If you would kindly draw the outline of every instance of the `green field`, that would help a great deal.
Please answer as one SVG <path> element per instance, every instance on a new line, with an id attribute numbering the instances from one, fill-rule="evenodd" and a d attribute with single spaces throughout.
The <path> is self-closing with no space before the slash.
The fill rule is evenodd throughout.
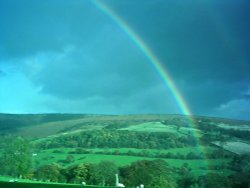
<path id="1" fill-rule="evenodd" d="M 82 185 L 71 184 L 53 183 L 34 183 L 16 182 L 8 182 L 0 181 L 0 187 L 7 188 L 45 188 L 65 188 L 69 187 L 74 188 L 81 188 L 84 186 Z M 85 186 L 83 187 L 96 188 L 103 188 L 103 186 L 96 186 L 88 185 L 90 186 Z M 106 186 L 105 187 L 109 188 L 113 188 L 115 187 Z"/>
<path id="2" fill-rule="evenodd" d="M 165 132 L 176 133 L 176 129 L 175 126 L 171 125 L 165 125 L 159 122 L 149 122 L 145 123 L 139 124 L 129 126 L 129 127 L 119 129 L 121 130 L 138 131 L 147 131 L 152 132 L 150 131 L 157 132 Z"/>
<path id="3" fill-rule="evenodd" d="M 127 126 L 129 127 L 118 129 L 121 130 L 135 131 L 158 132 L 163 132 L 172 133 L 176 135 L 177 136 L 181 136 L 186 135 L 191 133 L 197 137 L 201 137 L 202 133 L 202 131 L 192 127 L 179 127 L 179 129 L 176 125 L 168 124 L 170 125 L 166 125 L 160 122 L 145 122 L 147 123 L 143 123 L 134 125 Z"/>
<path id="4" fill-rule="evenodd" d="M 110 160 L 115 162 L 118 166 L 122 166 L 127 165 L 133 162 L 140 160 L 152 160 L 156 158 L 141 157 L 133 156 L 126 156 L 112 155 L 92 154 L 73 154 L 74 158 L 75 158 L 75 162 L 68 164 L 64 165 L 66 166 L 83 163 L 98 163 L 101 161 L 106 160 Z M 57 162 L 60 160 L 64 160 L 67 156 L 69 154 L 55 154 L 51 155 L 46 152 L 44 153 L 43 153 L 34 160 L 36 161 L 40 161 L 40 163 L 36 166 L 40 166 Z"/>
<path id="5" fill-rule="evenodd" d="M 84 163 L 94 163 L 96 164 L 104 160 L 113 161 L 119 166 L 123 166 L 131 164 L 133 162 L 141 160 L 154 160 L 159 158 L 147 157 L 134 156 L 120 155 L 113 155 L 97 154 L 93 152 L 112 151 L 118 151 L 121 153 L 129 151 L 138 152 L 145 151 L 155 153 L 168 153 L 168 152 L 176 154 L 176 153 L 185 154 L 191 151 L 196 152 L 200 152 L 197 147 L 190 147 L 188 148 L 177 148 L 166 150 L 160 150 L 152 149 L 147 150 L 128 148 L 123 148 L 119 149 L 115 148 L 107 149 L 85 149 L 94 153 L 90 154 L 69 154 L 74 156 L 74 162 L 66 164 L 62 164 L 62 166 L 67 166 Z M 227 163 L 231 160 L 221 159 L 205 159 L 207 160 L 199 159 L 192 160 L 178 159 L 164 159 L 170 166 L 179 168 L 186 163 L 190 167 L 194 174 L 199 175 L 207 174 L 207 170 L 212 170 L 209 168 L 218 166 Z M 66 148 L 60 151 L 64 153 L 53 153 L 54 149 L 45 150 L 40 153 L 35 157 L 35 161 L 37 161 L 36 166 L 42 166 L 47 164 L 56 163 L 60 164 L 60 160 L 65 160 L 68 155 L 70 155 L 67 153 L 74 150 L 70 149 L 71 148 Z M 207 152 L 214 150 L 216 148 L 210 147 L 205 147 Z M 61 149 L 55 149 L 60 150 Z"/>
<path id="6" fill-rule="evenodd" d="M 200 147 L 202 146 L 198 146 L 196 147 L 191 147 L 179 148 L 163 149 L 146 149 L 128 148 L 82 148 L 91 153 L 106 152 L 112 152 L 119 151 L 120 154 L 126 153 L 130 151 L 134 152 L 135 153 L 139 153 L 145 151 L 145 152 L 154 154 L 161 153 L 170 153 L 175 154 L 179 153 L 182 154 L 186 154 L 190 152 L 197 153 L 197 154 L 201 152 L 209 153 L 217 150 L 217 148 L 210 146 L 206 146 Z M 53 155 L 57 152 L 53 152 L 56 151 L 60 152 L 60 154 L 66 155 L 70 152 L 76 151 L 74 150 L 76 149 L 68 148 L 55 148 L 51 149 L 42 150 L 39 155 Z"/>

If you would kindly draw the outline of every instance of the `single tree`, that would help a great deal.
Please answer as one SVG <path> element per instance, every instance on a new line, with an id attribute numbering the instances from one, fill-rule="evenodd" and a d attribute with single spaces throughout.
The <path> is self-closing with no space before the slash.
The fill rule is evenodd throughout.
<path id="1" fill-rule="evenodd" d="M 61 166 L 55 163 L 51 164 L 49 164 L 41 167 L 36 170 L 35 175 L 36 178 L 43 181 L 54 182 L 60 182 L 65 179 L 64 178 L 62 172 L 62 167 L 59 167 Z"/>
<path id="2" fill-rule="evenodd" d="M 118 170 L 118 169 L 115 163 L 111 161 L 101 161 L 96 167 L 96 174 L 95 174 L 97 178 L 103 187 L 104 186 L 106 185 L 113 186 L 115 185 L 115 174 L 117 174 Z"/>

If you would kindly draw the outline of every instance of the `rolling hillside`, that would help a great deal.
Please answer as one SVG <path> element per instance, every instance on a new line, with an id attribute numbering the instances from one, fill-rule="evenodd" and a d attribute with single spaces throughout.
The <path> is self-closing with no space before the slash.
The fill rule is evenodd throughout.
<path id="1" fill-rule="evenodd" d="M 98 115 L 76 114 L 0 114 L 0 134 L 9 133 L 18 135 L 22 136 L 33 137 L 44 137 L 60 133 L 73 131 L 77 130 L 94 129 L 99 129 L 109 125 L 116 124 L 128 126 L 131 125 L 138 125 L 142 123 L 153 122 L 161 122 L 165 121 L 169 125 L 175 126 L 177 124 L 181 124 L 181 126 L 187 126 L 188 122 L 187 117 L 180 115 L 159 115 L 155 114 L 141 115 Z M 200 116 L 195 116 L 191 118 L 193 118 L 197 124 L 213 125 L 221 127 L 227 129 L 237 129 L 250 130 L 250 122 L 248 121 L 227 119 L 221 118 L 206 117 Z M 121 127 L 125 129 L 127 128 Z"/>
<path id="2" fill-rule="evenodd" d="M 250 168 L 249 152 L 245 152 L 250 146 L 250 122 L 246 121 L 207 117 L 193 116 L 194 123 L 191 127 L 186 116 L 176 115 L 104 115 L 58 114 L 20 115 L 0 114 L 0 128 L 3 151 L 8 142 L 4 143 L 5 136 L 8 135 L 12 136 L 12 140 L 21 137 L 29 139 L 32 145 L 32 150 L 33 172 L 26 177 L 38 177 L 46 181 L 50 181 L 48 174 L 51 170 L 56 169 L 62 178 L 56 181 L 67 183 L 73 181 L 68 177 L 67 173 L 73 173 L 71 169 L 77 168 L 86 165 L 84 168 L 95 168 L 104 161 L 112 161 L 112 163 L 121 173 L 122 179 L 126 184 L 130 184 L 130 181 L 123 170 L 131 166 L 139 164 L 143 161 L 151 161 L 153 165 L 158 160 L 164 161 L 173 176 L 173 180 L 178 183 L 178 179 L 184 177 L 181 173 L 183 170 L 194 178 L 198 184 L 200 178 L 204 177 L 208 174 L 217 174 L 224 177 L 231 177 L 240 170 L 245 171 Z M 29 187 L 39 188 L 42 187 L 78 187 L 81 185 L 65 184 L 47 184 L 35 182 L 23 183 L 9 183 L 5 182 L 0 182 L 0 186 Z M 91 178 L 86 180 L 88 184 L 95 185 L 100 184 L 99 180 L 91 180 Z M 41 174 L 46 168 L 52 168 L 48 172 Z M 89 170 L 84 173 L 94 173 L 94 171 Z"/>

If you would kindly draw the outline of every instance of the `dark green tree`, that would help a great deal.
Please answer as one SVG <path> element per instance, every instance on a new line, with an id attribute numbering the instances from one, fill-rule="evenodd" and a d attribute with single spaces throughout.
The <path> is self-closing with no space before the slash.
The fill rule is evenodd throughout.
<path id="1" fill-rule="evenodd" d="M 77 165 L 71 166 L 63 170 L 63 173 L 65 177 L 67 182 L 70 183 L 77 183 L 86 182 L 86 181 L 88 174 L 88 165 L 82 164 Z"/>
<path id="2" fill-rule="evenodd" d="M 189 172 L 181 176 L 178 182 L 178 187 L 183 188 L 191 188 L 195 185 L 197 181 L 195 177 L 192 173 Z"/>
<path id="3" fill-rule="evenodd" d="M 151 182 L 147 187 L 150 188 L 175 188 L 176 186 L 174 182 L 173 181 L 169 181 L 166 177 L 162 176 L 157 176 L 159 177 L 154 177 Z"/>
<path id="4" fill-rule="evenodd" d="M 72 155 L 67 155 L 67 158 L 66 156 L 65 162 L 70 163 L 74 162 L 74 156 Z"/>
<path id="5" fill-rule="evenodd" d="M 96 177 L 100 185 L 101 184 L 103 186 L 109 185 L 110 186 L 114 186 L 115 184 L 115 174 L 117 174 L 118 170 L 117 166 L 116 165 L 113 161 L 101 161 L 96 167 L 95 173 L 95 177 Z"/>
<path id="6" fill-rule="evenodd" d="M 130 186 L 137 186 L 141 184 L 145 185 L 145 187 L 151 186 L 156 183 L 157 180 L 161 180 L 161 184 L 165 183 L 164 182 L 174 186 L 175 184 L 171 177 L 171 170 L 168 165 L 164 160 L 156 160 L 152 161 L 142 160 L 143 161 L 138 161 L 133 163 L 129 166 L 121 168 L 121 176 L 122 176 L 124 180 L 124 184 Z"/>
<path id="7" fill-rule="evenodd" d="M 210 173 L 204 176 L 204 177 L 200 179 L 199 186 L 205 188 L 231 188 L 232 186 L 231 182 L 230 181 L 226 176 L 214 173 Z"/>
<path id="8" fill-rule="evenodd" d="M 17 138 L 9 137 L 4 140 L 3 149 L 2 154 L 0 160 L 1 166 L 1 170 L 3 174 L 17 177 L 21 178 L 27 176 L 25 177 L 29 177 L 32 172 L 32 147 L 29 141 L 23 138 L 19 137 Z"/>
<path id="9" fill-rule="evenodd" d="M 35 174 L 35 178 L 39 179 L 37 180 L 56 182 L 60 182 L 65 181 L 65 178 L 63 177 L 62 168 L 61 166 L 55 163 L 47 165 L 41 167 L 36 170 Z"/>

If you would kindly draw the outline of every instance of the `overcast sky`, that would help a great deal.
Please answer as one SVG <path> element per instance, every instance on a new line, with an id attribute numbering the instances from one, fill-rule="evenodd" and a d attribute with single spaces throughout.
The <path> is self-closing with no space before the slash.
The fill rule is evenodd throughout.
<path id="1" fill-rule="evenodd" d="M 109 114 L 162 113 L 181 113 L 172 95 L 146 57 L 114 20 L 95 6 L 93 2 L 88 0 L 0 0 L 0 113 L 86 113 Z M 107 0 L 102 2 L 108 6 L 134 30 L 152 50 L 170 74 L 193 114 L 225 117 L 250 120 L 250 13 L 250 4 L 248 0 L 209 0 L 205 1 L 195 0 L 136 0 Z"/>

